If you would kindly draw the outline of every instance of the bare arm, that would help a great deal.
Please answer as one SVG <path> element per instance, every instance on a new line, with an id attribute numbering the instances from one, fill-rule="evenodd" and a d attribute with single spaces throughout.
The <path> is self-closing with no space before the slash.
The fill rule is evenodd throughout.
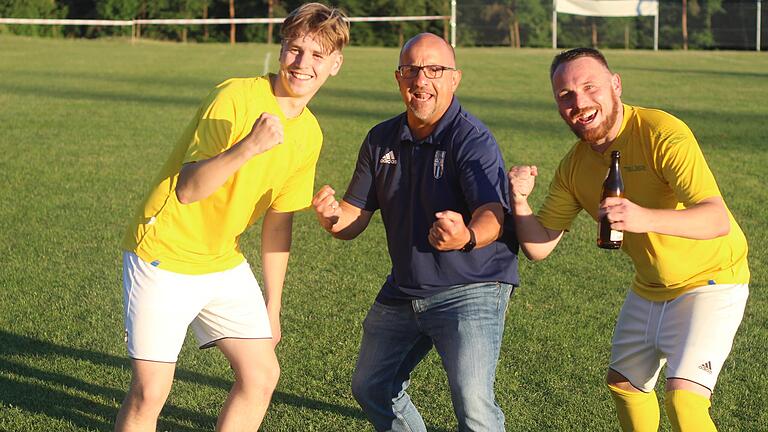
<path id="1" fill-rule="evenodd" d="M 335 191 L 328 185 L 324 185 L 313 197 L 312 204 L 319 222 L 323 228 L 336 238 L 344 240 L 350 240 L 355 238 L 366 229 L 374 212 L 364 210 L 350 204 L 343 200 L 339 203 L 335 197 Z"/>
<path id="2" fill-rule="evenodd" d="M 488 203 L 477 208 L 473 213 L 469 223 L 465 226 L 462 214 L 449 210 L 435 213 L 436 219 L 429 231 L 428 238 L 431 245 L 440 251 L 460 250 L 470 239 L 469 228 L 475 233 L 476 243 L 477 248 L 486 246 L 498 239 L 501 234 L 503 222 L 503 207 L 501 203 Z"/>
<path id="3" fill-rule="evenodd" d="M 527 200 L 535 185 L 535 178 L 537 174 L 537 166 L 515 166 L 510 169 L 508 176 L 510 187 L 510 204 L 514 216 L 517 238 L 523 252 L 529 260 L 536 261 L 546 258 L 558 244 L 563 235 L 563 231 L 549 229 L 543 226 L 534 215 Z"/>
<path id="4" fill-rule="evenodd" d="M 705 240 L 727 235 L 730 230 L 730 222 L 725 205 L 721 197 L 710 197 L 688 208 L 679 210 L 671 209 L 652 209 L 639 206 L 624 198 L 607 198 L 601 205 L 601 214 L 607 214 L 612 228 L 629 232 L 640 233 L 650 232 L 687 238 Z"/>
<path id="5" fill-rule="evenodd" d="M 261 248 L 265 300 L 273 336 L 273 346 L 280 342 L 281 336 L 280 315 L 282 294 L 292 238 L 292 225 L 293 213 L 283 213 L 270 210 L 265 214 L 262 225 Z"/>
<path id="6" fill-rule="evenodd" d="M 282 142 L 283 138 L 283 128 L 278 117 L 264 112 L 255 123 L 250 133 L 244 138 L 225 151 L 211 158 L 193 163 L 187 163 L 181 169 L 176 189 L 177 199 L 183 204 L 188 204 L 206 198 L 224 184 L 228 178 L 238 170 L 253 157 L 268 150 Z"/>

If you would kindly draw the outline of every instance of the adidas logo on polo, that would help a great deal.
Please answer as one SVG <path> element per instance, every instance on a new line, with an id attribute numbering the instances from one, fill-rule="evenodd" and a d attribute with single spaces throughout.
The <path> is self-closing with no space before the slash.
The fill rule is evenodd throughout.
<path id="1" fill-rule="evenodd" d="M 710 374 L 712 374 L 711 363 L 709 360 L 708 362 L 701 364 L 698 368 Z"/>
<path id="2" fill-rule="evenodd" d="M 390 151 L 380 158 L 379 163 L 384 164 L 390 164 L 394 165 L 397 164 L 397 160 L 395 159 L 394 152 Z"/>

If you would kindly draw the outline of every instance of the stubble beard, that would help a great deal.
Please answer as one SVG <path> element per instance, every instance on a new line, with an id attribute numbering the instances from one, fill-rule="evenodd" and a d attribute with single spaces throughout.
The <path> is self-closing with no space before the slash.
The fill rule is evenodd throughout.
<path id="1" fill-rule="evenodd" d="M 417 100 L 413 94 L 414 93 L 419 90 L 426 92 L 426 88 L 422 87 L 411 93 L 411 99 L 409 102 L 408 107 L 414 116 L 421 121 L 425 122 L 432 118 L 437 109 L 437 95 L 434 95 L 429 101 L 423 102 Z"/>
<path id="2" fill-rule="evenodd" d="M 431 108 L 423 106 L 421 107 L 418 106 L 418 102 L 411 101 L 409 105 L 410 110 L 413 115 L 418 119 L 425 122 L 429 120 L 433 116 L 436 111 L 436 104 L 432 104 Z"/>

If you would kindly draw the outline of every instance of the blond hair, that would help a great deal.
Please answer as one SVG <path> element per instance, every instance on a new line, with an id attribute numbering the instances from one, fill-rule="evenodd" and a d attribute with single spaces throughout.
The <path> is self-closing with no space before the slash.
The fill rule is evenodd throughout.
<path id="1" fill-rule="evenodd" d="M 315 37 L 326 53 L 330 53 L 334 51 L 341 51 L 349 42 L 349 24 L 346 14 L 340 9 L 332 8 L 320 3 L 307 3 L 295 9 L 287 16 L 282 25 L 280 34 L 283 42 L 304 36 L 311 35 Z"/>

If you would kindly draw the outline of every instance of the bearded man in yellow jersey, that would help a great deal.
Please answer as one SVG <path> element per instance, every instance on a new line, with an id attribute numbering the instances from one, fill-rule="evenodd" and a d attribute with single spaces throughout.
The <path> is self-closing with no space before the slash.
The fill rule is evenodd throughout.
<path id="1" fill-rule="evenodd" d="M 553 92 L 561 117 L 579 139 L 559 164 L 543 206 L 535 217 L 527 201 L 538 173 L 535 166 L 514 166 L 509 173 L 511 203 L 521 248 L 530 260 L 540 260 L 549 255 L 582 208 L 596 220 L 606 214 L 612 229 L 624 231 L 623 251 L 632 259 L 636 271 L 634 281 L 619 315 L 614 332 L 607 382 L 615 404 L 623 431 L 658 431 L 660 412 L 654 389 L 661 368 L 666 364 L 665 408 L 674 431 L 694 432 L 716 431 L 709 414 L 711 394 L 742 318 L 748 292 L 747 240 L 726 206 L 714 178 L 690 129 L 681 121 L 666 112 L 621 104 L 622 85 L 619 75 L 611 72 L 603 55 L 595 49 L 578 48 L 556 55 L 550 70 Z M 601 199 L 601 187 L 614 150 L 621 152 L 625 197 Z"/>
<path id="2" fill-rule="evenodd" d="M 183 134 L 129 228 L 124 241 L 123 274 L 126 338 L 133 372 L 130 388 L 118 414 L 115 431 L 154 431 L 161 410 L 170 391 L 177 357 L 190 324 L 201 348 L 217 346 L 229 361 L 236 380 L 222 409 L 215 429 L 221 431 L 258 430 L 279 377 L 279 365 L 273 349 L 281 338 L 280 321 L 281 296 L 291 242 L 292 212 L 308 207 L 312 200 L 315 168 L 322 143 L 322 132 L 307 105 L 329 76 L 337 75 L 343 60 L 341 52 L 349 40 L 349 28 L 343 12 L 310 2 L 291 12 L 283 23 L 279 73 L 262 77 L 228 80 L 218 86 L 207 98 Z M 238 236 L 263 215 L 261 246 L 264 296 L 238 245 Z"/>

